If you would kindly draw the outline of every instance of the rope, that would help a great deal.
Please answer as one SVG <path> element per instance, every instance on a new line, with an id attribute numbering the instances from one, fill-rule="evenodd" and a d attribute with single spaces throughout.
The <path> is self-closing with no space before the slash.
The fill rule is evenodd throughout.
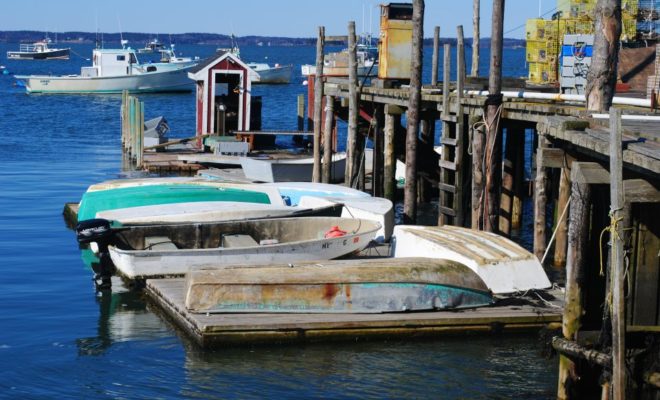
<path id="1" fill-rule="evenodd" d="M 87 61 L 90 61 L 90 58 L 87 58 L 83 56 L 71 49 L 70 48 L 70 52 L 79 57 Z"/>
<path id="2" fill-rule="evenodd" d="M 557 224 L 553 232 L 549 242 L 547 246 L 541 261 L 542 266 L 543 265 L 545 261 L 557 233 L 560 226 L 569 207 L 572 194 L 569 197 L 567 202 L 557 222 Z"/>

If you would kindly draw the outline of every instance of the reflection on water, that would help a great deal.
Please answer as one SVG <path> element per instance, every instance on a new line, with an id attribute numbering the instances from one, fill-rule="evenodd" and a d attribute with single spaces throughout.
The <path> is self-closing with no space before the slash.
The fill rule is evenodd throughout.
<path id="1" fill-rule="evenodd" d="M 96 336 L 76 339 L 76 343 L 79 350 L 79 355 L 87 355 L 96 356 L 104 354 L 114 343 L 137 340 L 149 340 L 161 337 L 171 336 L 171 332 L 163 321 L 147 309 L 143 293 L 126 289 L 119 278 L 113 277 L 112 290 L 105 290 L 96 292 L 96 301 L 99 307 L 98 330 Z"/>
<path id="2" fill-rule="evenodd" d="M 554 363 L 540 362 L 534 340 L 513 336 L 505 338 L 472 338 L 467 346 L 465 339 L 447 338 L 435 341 L 399 342 L 381 342 L 299 345 L 280 347 L 256 347 L 248 349 L 230 349 L 208 353 L 192 349 L 187 349 L 185 365 L 188 384 L 197 397 L 213 397 L 213 393 L 235 393 L 240 390 L 240 398 L 249 398 L 289 396 L 293 393 L 302 398 L 315 397 L 335 398 L 340 397 L 362 398 L 371 397 L 404 398 L 419 397 L 487 399 L 498 398 L 535 399 L 554 398 L 554 391 L 549 389 L 557 377 Z"/>

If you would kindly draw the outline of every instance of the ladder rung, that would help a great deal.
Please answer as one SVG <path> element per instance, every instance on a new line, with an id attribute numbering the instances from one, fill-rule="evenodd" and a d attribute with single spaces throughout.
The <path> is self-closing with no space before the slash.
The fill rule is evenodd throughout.
<path id="1" fill-rule="evenodd" d="M 458 139 L 454 138 L 442 137 L 441 140 L 441 144 L 451 146 L 456 146 L 458 141 Z"/>
<path id="2" fill-rule="evenodd" d="M 456 164 L 453 162 L 445 160 L 440 160 L 439 163 L 440 168 L 448 169 L 451 170 L 455 171 L 456 169 Z"/>
<path id="3" fill-rule="evenodd" d="M 456 115 L 451 114 L 447 116 L 441 116 L 441 120 L 444 122 L 446 122 L 455 123 L 457 120 Z"/>
<path id="4" fill-rule="evenodd" d="M 441 206 L 439 206 L 438 209 L 440 213 L 454 217 L 456 216 L 456 214 L 455 210 L 452 209 L 447 207 Z"/>
<path id="5" fill-rule="evenodd" d="M 453 193 L 456 193 L 456 189 L 455 186 L 443 183 L 438 183 L 438 189 L 442 191 Z"/>

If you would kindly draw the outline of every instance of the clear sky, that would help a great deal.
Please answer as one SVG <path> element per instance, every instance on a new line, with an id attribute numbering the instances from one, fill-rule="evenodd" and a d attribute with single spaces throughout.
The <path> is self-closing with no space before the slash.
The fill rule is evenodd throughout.
<path id="1" fill-rule="evenodd" d="M 316 26 L 325 25 L 327 35 L 345 35 L 348 20 L 356 21 L 358 33 L 368 31 L 371 14 L 371 32 L 377 32 L 379 13 L 377 5 L 385 1 L 364 0 L 102 0 L 3 0 L 0 16 L 0 30 L 35 30 L 55 32 L 78 31 L 169 33 L 199 32 L 228 34 L 233 33 L 238 36 L 256 35 L 265 36 L 309 37 L 316 36 Z M 472 0 L 426 0 L 424 37 L 432 37 L 433 26 L 440 25 L 442 37 L 455 37 L 456 25 L 463 24 L 466 37 L 472 37 Z M 506 37 L 523 38 L 525 19 L 538 17 L 540 7 L 543 13 L 553 10 L 556 0 L 506 0 L 504 29 Z M 490 37 L 492 0 L 481 0 L 481 23 L 482 37 Z"/>

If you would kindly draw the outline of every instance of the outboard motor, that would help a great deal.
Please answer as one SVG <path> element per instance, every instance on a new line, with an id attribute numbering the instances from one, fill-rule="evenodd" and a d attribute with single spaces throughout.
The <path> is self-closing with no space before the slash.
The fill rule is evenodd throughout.
<path id="1" fill-rule="evenodd" d="M 76 226 L 75 230 L 77 239 L 80 244 L 87 244 L 93 242 L 97 242 L 100 246 L 103 244 L 107 245 L 114 234 L 110 221 L 103 219 L 90 219 L 79 222 Z"/>
<path id="2" fill-rule="evenodd" d="M 110 221 L 103 219 L 90 219 L 79 222 L 75 228 L 77 240 L 82 245 L 89 245 L 92 250 L 99 258 L 99 263 L 93 263 L 92 268 L 96 274 L 95 278 L 96 282 L 97 288 L 102 290 L 111 288 L 111 276 L 114 272 L 114 268 L 108 252 L 108 246 L 115 237 L 116 230 L 112 228 Z"/>

